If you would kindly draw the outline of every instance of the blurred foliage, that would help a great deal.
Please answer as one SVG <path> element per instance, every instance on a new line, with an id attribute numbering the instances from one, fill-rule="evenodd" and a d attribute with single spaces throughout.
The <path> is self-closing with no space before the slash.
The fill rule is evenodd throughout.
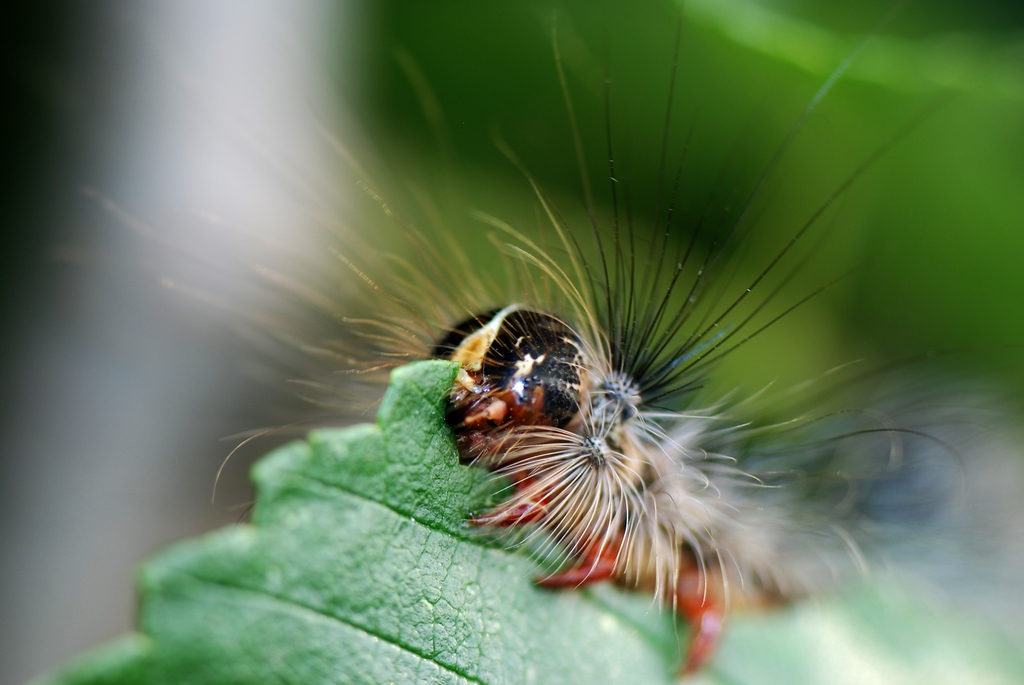
<path id="1" fill-rule="evenodd" d="M 897 8 L 891 3 L 758 2 L 754 0 L 692 0 L 681 9 L 677 3 L 384 3 L 375 5 L 363 116 L 392 165 L 399 186 L 438 179 L 432 194 L 443 204 L 444 229 L 460 233 L 467 245 L 483 245 L 484 226 L 470 218 L 468 208 L 480 209 L 520 226 L 537 226 L 536 202 L 522 176 L 497 148 L 499 139 L 508 145 L 565 213 L 584 223 L 581 183 L 553 48 L 561 53 L 592 186 L 606 226 L 610 221 L 605 123 L 611 135 L 621 202 L 638 227 L 650 222 L 686 147 L 679 215 L 690 217 L 672 229 L 683 237 L 703 210 L 718 178 L 725 178 L 727 199 L 714 209 L 724 217 L 740 205 L 816 92 L 844 58 L 854 61 L 795 136 L 759 197 L 756 225 L 736 267 L 739 280 L 750 279 L 855 170 L 913 119 L 937 106 L 858 180 L 808 235 L 806 242 L 820 241 L 785 305 L 853 268 L 842 284 L 793 314 L 733 360 L 721 378 L 725 385 L 759 386 L 777 378 L 798 381 L 855 358 L 883 361 L 924 351 L 971 348 L 937 362 L 985 375 L 999 374 L 1024 387 L 1020 350 L 986 351 L 982 347 L 1024 344 L 1024 318 L 1016 314 L 1024 296 L 1024 194 L 1020 193 L 1024 163 L 1024 38 L 1021 11 L 1013 4 L 919 3 Z M 671 117 L 666 116 L 680 15 L 681 40 Z M 663 148 L 667 150 L 666 173 L 661 174 Z"/>

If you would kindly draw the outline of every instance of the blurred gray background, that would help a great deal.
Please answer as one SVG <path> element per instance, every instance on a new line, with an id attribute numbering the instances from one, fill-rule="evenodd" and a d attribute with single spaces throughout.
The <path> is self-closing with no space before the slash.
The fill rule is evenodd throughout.
<path id="1" fill-rule="evenodd" d="M 295 225 L 283 193 L 246 136 L 272 148 L 288 150 L 310 170 L 321 145 L 311 111 L 313 79 L 326 78 L 350 9 L 325 3 L 239 2 L 166 2 L 14 3 L 1 10 L 4 58 L 3 309 L 3 409 L 0 436 L 0 683 L 19 683 L 132 626 L 134 610 L 133 573 L 141 558 L 170 542 L 240 520 L 250 496 L 245 473 L 252 454 L 243 454 L 226 472 L 215 504 L 210 504 L 214 473 L 237 440 L 227 436 L 280 421 L 264 386 L 237 363 L 237 341 L 216 320 L 161 289 L 163 242 L 209 241 L 196 249 L 219 249 L 196 214 L 213 213 L 258 231 L 265 225 Z M 160 240 L 141 236 L 85 191 L 91 187 L 155 224 Z M 183 238 L 175 234 L 196 223 L 200 226 Z"/>

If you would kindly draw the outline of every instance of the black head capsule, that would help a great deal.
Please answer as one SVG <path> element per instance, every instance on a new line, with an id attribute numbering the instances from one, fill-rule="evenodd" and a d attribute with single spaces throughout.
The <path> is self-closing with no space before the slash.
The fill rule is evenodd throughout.
<path id="1" fill-rule="evenodd" d="M 446 419 L 455 432 L 464 457 L 475 458 L 489 453 L 498 446 L 509 428 L 534 425 L 564 428 L 579 414 L 584 399 L 583 354 L 577 334 L 560 319 L 541 312 L 514 305 L 496 312 L 490 312 L 470 318 L 453 328 L 435 349 L 435 356 L 460 362 L 461 368 L 450 398 Z"/>

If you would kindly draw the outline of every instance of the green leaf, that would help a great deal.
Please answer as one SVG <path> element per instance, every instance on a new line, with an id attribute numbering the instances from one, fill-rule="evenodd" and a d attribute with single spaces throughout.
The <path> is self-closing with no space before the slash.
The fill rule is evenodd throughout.
<path id="1" fill-rule="evenodd" d="M 307 442 L 288 445 L 261 461 L 254 470 L 259 502 L 251 525 L 240 525 L 170 549 L 146 565 L 142 573 L 141 634 L 127 637 L 42 682 L 54 685 L 160 683 L 672 683 L 678 658 L 678 626 L 646 596 L 605 587 L 579 592 L 550 592 L 532 585 L 535 563 L 522 554 L 507 550 L 465 525 L 466 513 L 486 505 L 492 487 L 483 471 L 459 465 L 453 438 L 443 419 L 444 401 L 457 368 L 448 362 L 425 362 L 396 370 L 377 424 L 313 433 Z M 720 683 L 852 682 L 865 673 L 888 683 L 912 682 L 923 667 L 928 682 L 1019 682 L 1020 658 L 983 627 L 943 623 L 909 605 L 895 605 L 869 589 L 837 602 L 734 620 L 714 669 L 698 677 Z"/>
<path id="2" fill-rule="evenodd" d="M 56 683 L 408 683 L 647 682 L 669 682 L 677 654 L 671 620 L 655 613 L 638 625 L 590 594 L 548 592 L 531 584 L 536 564 L 485 539 L 465 524 L 467 512 L 483 505 L 488 494 L 486 473 L 459 465 L 453 438 L 443 419 L 444 399 L 454 379 L 455 365 L 433 361 L 397 370 L 380 411 L 379 424 L 312 433 L 308 442 L 288 445 L 261 461 L 254 471 L 259 503 L 251 525 L 240 525 L 171 549 L 147 564 L 142 574 L 141 637 L 122 644 L 52 680 Z"/>

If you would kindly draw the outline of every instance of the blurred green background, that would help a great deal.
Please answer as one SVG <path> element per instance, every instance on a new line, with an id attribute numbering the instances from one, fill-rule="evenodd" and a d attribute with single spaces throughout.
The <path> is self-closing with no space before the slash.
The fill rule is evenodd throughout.
<path id="1" fill-rule="evenodd" d="M 805 270 L 778 303 L 790 303 L 843 272 L 859 266 L 841 285 L 792 315 L 731 363 L 724 382 L 755 387 L 776 378 L 803 380 L 839 363 L 862 357 L 881 361 L 926 351 L 1024 343 L 1024 184 L 1024 38 L 1021 7 L 1011 4 L 909 3 L 873 37 L 803 127 L 765 187 L 736 286 L 750 278 L 856 168 L 907 123 L 940 101 L 941 105 L 871 168 L 801 242 L 829 233 Z M 482 5 L 466 2 L 440 3 L 386 3 L 375 7 L 376 37 L 363 78 L 369 97 L 359 103 L 363 121 L 372 122 L 372 138 L 404 172 L 398 184 L 445 178 L 445 162 L 452 159 L 454 183 L 435 183 L 434 197 L 458 187 L 444 215 L 450 230 L 488 230 L 467 216 L 466 206 L 485 211 L 521 227 L 536 226 L 536 202 L 522 176 L 496 147 L 495 137 L 505 140 L 540 183 L 585 234 L 580 177 L 552 50 L 555 27 L 602 221 L 609 225 L 603 80 L 608 75 L 612 134 L 621 198 L 627 195 L 636 226 L 649 226 L 656 201 L 667 102 L 680 5 L 673 2 Z M 694 132 L 685 163 L 680 210 L 687 218 L 672 230 L 682 236 L 699 215 L 725 166 L 727 197 L 714 208 L 741 204 L 770 158 L 821 84 L 893 8 L 893 3 L 697 1 L 685 3 L 679 68 L 669 132 L 668 179 L 673 175 L 690 126 Z M 1012 379 L 1019 390 L 1024 377 L 1019 351 L 988 352 L 976 349 L 934 363 Z M 425 115 L 420 93 L 426 83 L 443 125 Z"/>

